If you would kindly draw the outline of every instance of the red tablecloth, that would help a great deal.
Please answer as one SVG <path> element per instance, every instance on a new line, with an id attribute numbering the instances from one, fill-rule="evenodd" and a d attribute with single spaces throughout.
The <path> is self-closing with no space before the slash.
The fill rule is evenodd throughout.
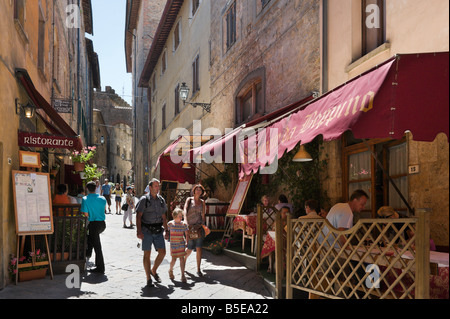
<path id="1" fill-rule="evenodd" d="M 275 246 L 276 248 L 275 241 L 275 232 L 273 231 L 268 231 L 266 236 L 265 240 L 261 253 L 261 258 L 264 258 L 268 256 L 273 252 L 275 251 Z"/>
<path id="2" fill-rule="evenodd" d="M 256 231 L 257 215 L 239 215 L 234 218 L 233 224 L 233 228 L 234 230 L 238 230 L 240 229 L 246 232 L 247 235 L 251 235 L 255 234 L 256 236 Z"/>

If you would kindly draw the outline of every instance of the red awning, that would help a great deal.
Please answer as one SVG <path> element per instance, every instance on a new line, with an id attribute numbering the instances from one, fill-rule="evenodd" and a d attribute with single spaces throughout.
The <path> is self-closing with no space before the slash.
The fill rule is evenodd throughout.
<path id="1" fill-rule="evenodd" d="M 433 53 L 398 55 L 379 66 L 327 93 L 318 99 L 311 102 L 301 109 L 258 131 L 259 132 L 239 144 L 242 163 L 240 177 L 254 173 L 260 168 L 273 161 L 276 157 L 281 158 L 285 152 L 293 149 L 298 143 L 305 144 L 312 141 L 317 135 L 323 135 L 324 140 L 332 140 L 338 138 L 347 130 L 352 130 L 355 138 L 384 138 L 401 139 L 406 131 L 412 131 L 414 140 L 423 141 L 433 141 L 438 133 L 444 132 L 449 137 L 449 52 Z M 265 145 L 265 150 L 259 151 L 258 145 Z"/>
<path id="2" fill-rule="evenodd" d="M 176 164 L 172 162 L 169 156 L 161 156 L 159 160 L 160 170 L 160 181 L 178 181 L 179 183 L 183 183 L 187 182 L 190 184 L 195 184 L 195 165 L 191 164 L 191 168 L 187 169 L 186 168 L 182 168 L 183 162 Z"/>
<path id="3" fill-rule="evenodd" d="M 57 134 L 60 134 L 71 138 L 75 137 L 79 139 L 79 142 L 75 145 L 81 149 L 82 147 L 82 142 L 78 134 L 74 132 L 70 126 L 46 100 L 37 90 L 34 85 L 27 71 L 23 69 L 15 69 L 16 77 L 17 77 L 29 96 L 35 106 L 39 109 L 41 109 L 48 115 L 55 125 L 51 125 L 48 121 L 44 123 L 48 129 L 50 124 L 52 128 L 50 130 Z M 42 118 L 42 114 L 38 115 Z M 56 129 L 59 132 L 55 132 Z"/>

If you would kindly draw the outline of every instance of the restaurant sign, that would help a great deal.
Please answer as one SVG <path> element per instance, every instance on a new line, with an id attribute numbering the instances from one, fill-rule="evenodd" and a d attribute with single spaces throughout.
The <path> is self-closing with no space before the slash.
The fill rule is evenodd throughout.
<path id="1" fill-rule="evenodd" d="M 69 99 L 54 99 L 53 102 L 53 106 L 55 110 L 59 113 L 72 113 L 72 101 Z"/>
<path id="2" fill-rule="evenodd" d="M 18 145 L 22 147 L 28 147 L 51 148 L 74 149 L 80 149 L 79 145 L 80 141 L 78 137 L 69 137 L 52 135 L 31 133 L 23 132 L 18 132 Z"/>

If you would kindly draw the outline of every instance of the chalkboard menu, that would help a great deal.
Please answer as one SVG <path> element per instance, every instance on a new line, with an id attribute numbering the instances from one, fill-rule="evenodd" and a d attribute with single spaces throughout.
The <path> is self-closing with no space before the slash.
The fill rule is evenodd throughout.
<path id="1" fill-rule="evenodd" d="M 28 172 L 20 171 L 13 171 L 12 174 L 13 185 L 14 203 L 16 222 L 16 231 L 17 235 L 30 235 L 53 234 L 53 226 L 51 196 L 49 174 L 45 173 Z"/>

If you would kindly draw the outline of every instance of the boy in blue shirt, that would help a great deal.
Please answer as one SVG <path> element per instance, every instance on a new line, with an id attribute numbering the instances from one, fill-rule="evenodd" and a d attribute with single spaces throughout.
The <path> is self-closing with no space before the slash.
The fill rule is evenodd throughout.
<path id="1" fill-rule="evenodd" d="M 96 268 L 91 269 L 88 271 L 95 273 L 105 273 L 105 268 L 100 238 L 100 234 L 106 229 L 105 218 L 106 199 L 95 192 L 96 188 L 95 182 L 88 182 L 86 186 L 88 192 L 87 196 L 83 197 L 81 207 L 81 212 L 87 215 L 89 220 L 88 231 L 89 231 L 88 238 L 87 257 L 90 258 L 92 254 L 93 248 L 96 256 L 95 261 Z"/>

